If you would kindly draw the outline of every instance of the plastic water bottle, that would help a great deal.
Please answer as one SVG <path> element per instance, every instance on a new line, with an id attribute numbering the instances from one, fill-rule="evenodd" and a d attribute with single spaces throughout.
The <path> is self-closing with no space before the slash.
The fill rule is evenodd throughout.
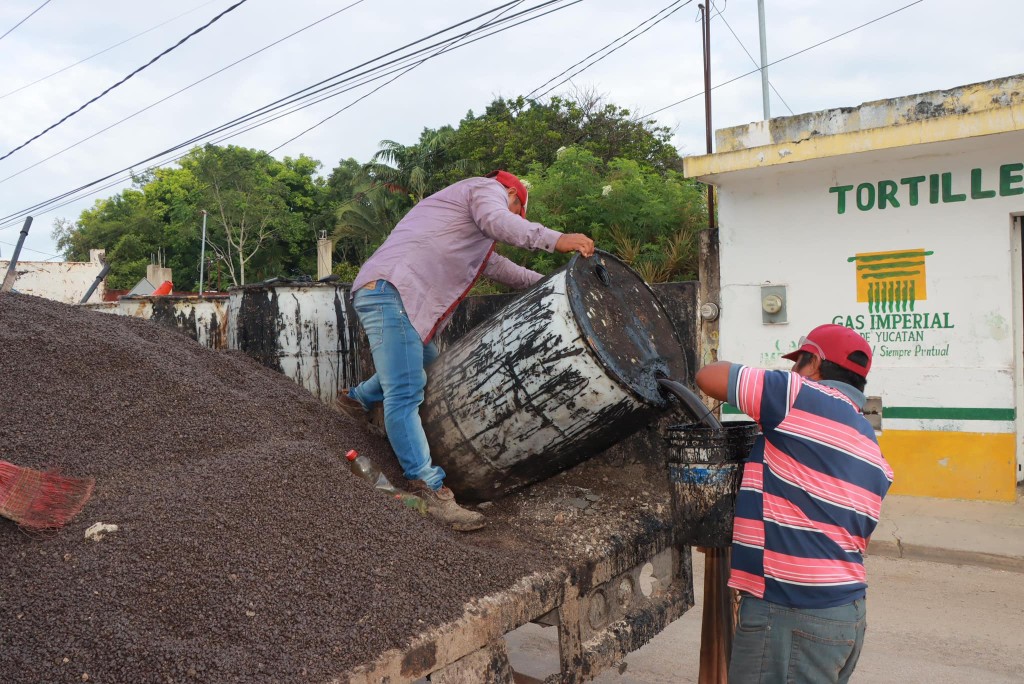
<path id="1" fill-rule="evenodd" d="M 365 456 L 361 455 L 355 450 L 349 450 L 346 454 L 346 458 L 349 462 L 352 472 L 361 478 L 367 481 L 377 489 L 391 495 L 399 495 L 401 494 L 390 482 L 387 478 L 371 460 Z"/>

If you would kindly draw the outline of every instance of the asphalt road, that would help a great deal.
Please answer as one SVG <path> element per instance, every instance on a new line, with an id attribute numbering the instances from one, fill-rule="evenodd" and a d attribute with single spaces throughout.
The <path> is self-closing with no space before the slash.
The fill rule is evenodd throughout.
<path id="1" fill-rule="evenodd" d="M 864 651 L 852 681 L 865 683 L 934 684 L 1018 684 L 1024 680 L 1024 574 L 978 567 L 872 557 L 867 562 L 869 580 L 867 637 Z M 683 684 L 697 681 L 703 568 L 703 554 L 694 553 L 696 606 L 655 638 L 649 645 L 627 657 L 625 671 L 606 670 L 594 681 L 600 684 Z M 507 637 L 513 667 L 538 679 L 557 671 L 557 630 L 529 624 Z"/>

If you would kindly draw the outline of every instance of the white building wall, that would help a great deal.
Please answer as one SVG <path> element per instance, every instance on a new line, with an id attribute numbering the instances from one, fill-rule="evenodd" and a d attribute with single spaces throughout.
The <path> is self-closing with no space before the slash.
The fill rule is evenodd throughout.
<path id="1" fill-rule="evenodd" d="M 925 492 L 958 492 L 955 482 L 985 480 L 985 470 L 1015 471 L 1018 482 L 1024 469 L 1021 457 L 1020 351 L 1021 261 L 1013 216 L 1024 214 L 1024 194 L 1001 194 L 1000 171 L 1008 166 L 1010 191 L 1024 190 L 1024 130 L 985 136 L 834 157 L 731 173 L 719 180 L 722 304 L 719 358 L 784 369 L 792 364 L 779 357 L 796 347 L 800 336 L 823 322 L 846 324 L 864 335 L 874 349 L 874 362 L 866 391 L 884 404 L 883 431 L 905 431 L 893 452 L 919 471 L 903 467 L 910 477 L 921 477 Z M 856 255 L 923 250 L 925 295 L 909 310 L 882 313 L 924 314 L 940 327 L 909 329 L 871 315 L 871 303 L 858 300 Z M 931 204 L 929 180 L 921 184 L 918 206 L 910 206 L 908 188 L 900 184 L 896 196 L 900 207 L 877 208 L 878 181 L 950 173 L 949 196 L 967 195 L 963 201 L 944 201 L 940 182 L 939 203 Z M 787 324 L 762 324 L 761 285 L 786 285 Z M 992 464 L 971 455 L 958 462 L 950 454 L 965 453 L 953 437 L 958 434 L 983 452 L 990 441 Z M 876 186 L 875 208 L 861 212 L 852 193 L 864 182 Z M 838 196 L 829 188 L 852 185 L 844 214 L 838 214 Z M 945 473 L 933 490 L 926 489 L 932 472 Z M 1000 484 L 998 498 L 1012 497 L 1012 491 Z M 985 499 L 986 483 L 969 490 Z M 975 191 L 996 192 L 994 197 L 972 198 Z M 973 169 L 982 171 L 972 191 Z M 934 454 L 934 471 L 928 470 L 929 454 Z M 1006 455 L 1017 463 L 1003 468 Z M 1013 443 L 992 438 L 1001 433 Z M 919 452 L 906 446 L 919 443 Z"/>
<path id="2" fill-rule="evenodd" d="M 71 304 L 79 302 L 102 269 L 103 250 L 91 250 L 91 262 L 56 262 L 19 260 L 15 267 L 16 277 L 13 289 L 18 292 Z M 105 291 L 105 283 L 101 282 L 90 297 L 89 303 L 101 302 Z M 0 280 L 6 273 L 10 260 L 0 260 Z"/>

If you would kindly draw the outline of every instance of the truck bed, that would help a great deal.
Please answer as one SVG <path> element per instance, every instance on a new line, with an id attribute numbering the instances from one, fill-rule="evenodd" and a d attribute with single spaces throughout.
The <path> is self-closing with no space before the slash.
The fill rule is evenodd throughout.
<path id="1" fill-rule="evenodd" d="M 406 648 L 390 650 L 335 681 L 357 684 L 413 682 L 429 673 L 432 682 L 513 682 L 502 636 L 531 621 L 556 628 L 559 636 L 560 670 L 547 681 L 569 683 L 588 681 L 604 668 L 618 664 L 629 652 L 638 649 L 693 605 L 693 588 L 689 549 L 674 547 L 665 471 L 658 457 L 629 452 L 645 441 L 642 437 L 611 450 L 553 478 L 483 508 L 489 520 L 486 528 L 475 535 L 471 543 L 534 556 L 538 571 L 519 580 L 512 587 L 467 603 L 460 618 L 418 633 Z"/>

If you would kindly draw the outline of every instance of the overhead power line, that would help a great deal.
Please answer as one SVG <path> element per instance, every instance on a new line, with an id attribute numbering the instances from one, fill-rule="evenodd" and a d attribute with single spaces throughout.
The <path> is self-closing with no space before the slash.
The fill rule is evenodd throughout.
<path id="1" fill-rule="evenodd" d="M 0 41 L 20 26 L 32 16 L 48 4 L 52 0 L 45 0 L 42 4 L 35 9 L 28 15 L 21 20 L 11 28 L 6 31 L 3 35 L 0 35 Z"/>
<path id="2" fill-rule="evenodd" d="M 187 11 L 177 15 L 99 51 L 33 81 L 0 95 L 1 100 L 11 95 L 26 89 L 114 49 L 161 27 L 219 0 L 208 0 L 208 1 Z"/>
<path id="3" fill-rule="evenodd" d="M 915 0 L 915 1 L 860 25 L 838 34 L 774 61 L 765 66 L 772 66 L 799 55 L 882 20 L 907 9 L 924 1 L 925 0 Z M 697 93 L 645 114 L 640 118 L 647 118 L 683 103 L 703 95 L 703 90 Z M 713 86 L 710 90 L 714 90 L 751 75 L 760 72 L 760 67 Z"/>
<path id="4" fill-rule="evenodd" d="M 51 259 L 60 258 L 60 256 L 51 254 L 34 249 L 23 245 L 21 250 L 33 252 L 47 257 L 47 261 Z M 0 241 L 0 243 L 7 246 L 16 248 L 18 246 L 16 244 Z"/>
<path id="5" fill-rule="evenodd" d="M 437 42 L 354 75 L 316 91 L 312 94 L 283 103 L 253 117 L 249 117 L 238 123 L 246 127 L 215 139 L 210 143 L 217 144 L 337 96 L 399 72 L 405 73 L 424 61 L 468 45 L 496 34 L 579 3 L 584 0 L 550 0 L 533 7 L 505 19 L 493 19 L 483 25 L 454 37 Z M 564 4 L 537 15 L 457 44 L 460 39 L 472 35 L 488 25 L 492 27 L 517 19 L 550 5 L 557 5 L 559 2 Z M 352 102 L 320 122 L 271 150 L 273 152 L 369 96 L 378 90 L 382 85 Z M 419 58 L 422 54 L 440 45 L 446 45 L 428 58 Z M 395 67 L 387 71 L 378 71 L 389 66 Z M 418 60 L 412 67 L 406 66 L 414 60 Z M 274 113 L 280 108 L 286 108 L 281 113 Z M 516 0 L 515 5 L 521 4 L 523 0 Z M 176 161 L 179 157 L 164 163 Z M 309 100 L 315 94 L 316 99 Z"/>
<path id="6" fill-rule="evenodd" d="M 58 126 L 104 96 L 108 93 L 151 65 L 167 54 L 179 47 L 191 38 L 204 30 L 227 14 L 243 4 L 249 0 L 238 0 L 237 2 L 221 12 L 205 24 L 194 30 L 176 43 L 157 55 L 148 62 L 127 75 L 117 82 L 56 122 L 0 157 L 0 161 L 7 158 L 11 155 Z"/>
<path id="7" fill-rule="evenodd" d="M 5 182 L 90 140 L 104 133 L 170 99 L 223 72 L 303 32 L 367 0 L 357 0 L 342 8 L 330 13 L 311 23 L 277 40 L 272 42 L 217 70 L 109 125 L 18 171 L 0 179 L 0 183 Z"/>
<path id="8" fill-rule="evenodd" d="M 159 159 L 163 161 L 152 164 L 152 168 L 177 161 L 187 153 L 171 158 L 166 158 L 183 147 L 191 146 L 201 140 L 228 133 L 212 142 L 218 143 L 339 94 L 394 73 L 399 67 L 381 74 L 369 75 L 387 66 L 410 59 L 409 53 L 359 73 L 351 73 L 359 68 L 380 60 L 472 21 L 520 3 L 523 0 L 517 0 L 494 8 L 424 37 L 300 90 L 233 120 L 122 169 L 10 215 L 0 218 L 0 231 L 9 228 L 24 216 L 53 210 L 87 196 L 122 183 L 130 178 L 121 177 L 107 184 L 118 175 Z M 520 20 L 514 23 L 458 45 L 449 47 L 438 54 L 462 47 L 494 34 L 522 24 L 550 13 L 578 3 L 583 0 L 549 0 L 507 17 L 490 22 L 491 27 Z M 479 31 L 478 27 L 458 35 L 449 37 L 416 51 L 413 56 L 459 38 L 472 35 Z M 523 18 L 541 9 L 559 3 L 567 3 L 546 12 L 529 18 Z M 339 84 L 365 78 L 363 82 L 347 86 L 344 90 L 336 91 Z M 263 120 L 241 130 L 228 131 L 263 117 Z M 318 94 L 320 99 L 302 104 L 296 104 Z M 294 105 L 290 111 L 280 114 L 273 112 Z M 341 75 L 348 75 L 344 80 L 336 81 Z M 95 188 L 102 183 L 108 183 L 100 188 Z M 334 88 L 336 92 L 325 92 Z"/>
<path id="9" fill-rule="evenodd" d="M 566 78 L 540 93 L 537 98 L 538 100 L 579 74 L 606 58 L 666 19 L 680 9 L 691 3 L 691 0 L 679 4 L 680 0 L 676 0 L 632 29 L 586 57 L 546 82 L 527 95 L 527 99 L 549 83 L 590 58 L 622 40 L 648 23 L 654 21 L 649 26 L 627 40 L 571 74 Z M 664 16 L 656 17 L 668 11 Z"/>
<path id="10" fill-rule="evenodd" d="M 725 24 L 737 42 L 757 69 L 759 71 L 761 70 L 760 66 L 728 22 L 724 16 L 724 10 L 719 10 L 717 14 Z M 789 110 L 790 114 L 794 114 L 793 110 L 775 87 L 770 80 L 768 82 L 769 86 L 783 104 Z M 714 7 L 713 1 L 711 6 Z"/>
<path id="11" fill-rule="evenodd" d="M 398 75 L 316 123 L 269 151 L 272 153 L 292 142 L 353 106 L 404 75 L 431 59 L 456 48 L 462 42 L 464 37 L 492 26 L 496 25 L 507 10 L 504 10 L 495 17 L 483 23 L 472 32 L 459 36 L 448 42 L 445 46 L 428 56 L 421 59 L 410 66 L 404 67 Z M 529 20 L 532 20 L 582 1 L 583 0 L 575 0 Z M 487 36 L 483 36 L 474 40 L 462 44 L 467 45 Z M 521 0 L 513 6 L 517 7 L 526 0 Z"/>

